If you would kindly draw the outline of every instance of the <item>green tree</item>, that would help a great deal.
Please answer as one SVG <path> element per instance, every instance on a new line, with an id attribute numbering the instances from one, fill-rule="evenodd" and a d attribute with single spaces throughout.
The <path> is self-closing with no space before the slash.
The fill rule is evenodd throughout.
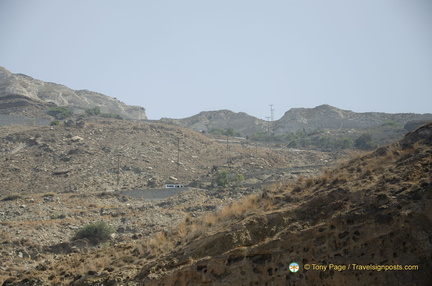
<path id="1" fill-rule="evenodd" d="M 235 134 L 235 132 L 233 128 L 231 127 L 230 127 L 226 129 L 225 134 L 225 135 L 230 136 L 234 136 Z"/>
<path id="2" fill-rule="evenodd" d="M 225 169 L 222 169 L 217 172 L 216 178 L 216 182 L 217 186 L 224 188 L 228 187 L 229 186 L 239 186 L 243 183 L 244 179 L 244 178 L 243 174 L 239 173 L 238 174 L 232 173 Z"/>
<path id="3" fill-rule="evenodd" d="M 47 112 L 47 114 L 52 116 L 56 118 L 57 120 L 61 120 L 70 117 L 73 113 L 71 109 L 70 111 L 67 107 L 61 106 L 57 107 L 54 107 L 50 108 Z"/>
<path id="4" fill-rule="evenodd" d="M 216 181 L 217 186 L 224 188 L 229 184 L 228 171 L 225 169 L 223 169 L 218 171 Z"/>
<path id="5" fill-rule="evenodd" d="M 366 133 L 361 135 L 355 140 L 355 147 L 362 150 L 368 150 L 373 149 L 377 147 L 377 145 L 373 140 L 372 136 L 369 134 Z"/>

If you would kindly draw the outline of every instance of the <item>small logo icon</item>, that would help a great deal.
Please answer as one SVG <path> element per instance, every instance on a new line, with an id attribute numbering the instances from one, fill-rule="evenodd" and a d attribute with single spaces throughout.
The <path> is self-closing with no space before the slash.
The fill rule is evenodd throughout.
<path id="1" fill-rule="evenodd" d="M 289 266 L 289 270 L 294 273 L 299 271 L 300 267 L 298 266 L 300 265 L 295 262 L 292 262 Z"/>

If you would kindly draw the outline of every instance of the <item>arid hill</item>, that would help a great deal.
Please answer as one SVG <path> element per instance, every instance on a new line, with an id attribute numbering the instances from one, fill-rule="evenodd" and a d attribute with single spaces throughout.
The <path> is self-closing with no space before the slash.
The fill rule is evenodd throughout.
<path id="1" fill-rule="evenodd" d="M 80 192 L 75 194 L 42 194 L 19 198 L 11 198 L 2 202 L 2 209 L 8 209 L 1 224 L 2 255 L 9 259 L 0 266 L 3 285 L 348 285 L 426 285 L 431 281 L 432 253 L 431 171 L 432 161 L 432 122 L 405 136 L 401 141 L 368 154 L 356 157 L 333 169 L 324 169 L 323 173 L 314 177 L 300 176 L 296 182 L 279 182 L 245 196 L 232 197 L 236 190 L 230 188 L 213 193 L 193 190 L 157 204 L 127 198 L 114 194 L 100 193 L 96 196 Z M 83 223 L 102 218 L 102 213 L 105 220 L 118 227 L 124 224 L 123 229 L 117 228 L 118 237 L 93 249 L 87 241 L 71 241 L 72 230 Z M 164 225 L 150 234 L 128 233 L 129 228 L 151 228 L 151 224 L 167 216 L 174 218 L 171 225 Z M 295 273 L 289 271 L 290 262 L 298 262 L 300 269 Z M 52 228 L 57 238 L 47 238 L 40 233 L 41 229 L 49 233 Z M 217 198 L 221 199 L 219 207 L 204 211 Z M 31 220 L 25 215 L 27 211 L 44 216 Z M 67 211 L 67 216 L 62 218 L 56 210 Z M 46 214 L 50 209 L 53 216 L 50 221 Z M 194 199 L 196 208 L 202 208 L 200 213 L 194 212 Z M 41 246 L 45 238 L 49 243 Z M 380 267 L 393 267 L 387 271 Z"/>
<path id="2" fill-rule="evenodd" d="M 219 110 L 217 111 L 205 111 L 193 116 L 181 119 L 162 118 L 161 122 L 174 123 L 186 127 L 198 132 L 207 132 L 213 129 L 219 129 L 223 130 L 229 128 L 233 128 L 236 132 L 240 132 L 244 136 L 252 134 L 256 132 L 268 132 L 268 123 L 265 121 L 242 112 L 237 113 L 229 110 Z"/>
<path id="3" fill-rule="evenodd" d="M 344 110 L 325 104 L 312 108 L 293 108 L 287 111 L 280 119 L 270 122 L 251 116 L 243 112 L 236 113 L 228 110 L 210 111 L 206 111 L 190 117 L 181 119 L 175 119 L 163 118 L 162 122 L 171 122 L 198 131 L 209 131 L 212 129 L 221 129 L 232 128 L 243 136 L 250 136 L 257 132 L 268 133 L 279 135 L 291 132 L 304 131 L 308 132 L 316 130 L 364 130 L 376 128 L 389 123 L 395 124 L 396 131 L 401 132 L 406 132 L 403 127 L 408 123 L 411 122 L 418 127 L 415 122 L 423 122 L 432 120 L 432 114 L 397 113 L 395 114 L 376 112 L 359 113 L 348 110 Z"/>
<path id="4" fill-rule="evenodd" d="M 99 93 L 87 90 L 73 90 L 63 85 L 38 80 L 23 74 L 14 74 L 0 66 L 0 112 L 6 114 L 16 114 L 25 115 L 33 117 L 41 117 L 46 116 L 44 111 L 53 106 L 65 106 L 77 113 L 81 113 L 90 108 L 99 107 L 103 113 L 111 113 L 120 115 L 124 118 L 141 120 L 146 118 L 145 111 L 142 107 L 126 105 L 118 100 Z"/>
<path id="5" fill-rule="evenodd" d="M 280 149 L 272 149 L 244 140 L 216 141 L 186 128 L 159 123 L 135 122 L 111 119 L 101 119 L 96 117 L 81 121 L 69 121 L 60 126 L 44 127 L 19 125 L 0 127 L 0 167 L 2 171 L 0 177 L 1 195 L 41 193 L 46 192 L 62 193 L 75 192 L 112 191 L 119 189 L 127 190 L 149 188 L 159 188 L 168 183 L 176 182 L 180 184 L 197 187 L 210 185 L 217 170 L 225 168 L 235 173 L 243 173 L 246 184 L 256 184 L 270 182 L 283 178 L 288 179 L 302 173 L 306 175 L 315 173 L 339 157 L 347 156 L 344 152 L 323 152 Z"/>
<path id="6" fill-rule="evenodd" d="M 283 285 L 426 285 L 431 281 L 432 251 L 432 182 L 432 122 L 407 135 L 398 143 L 379 149 L 368 155 L 356 158 L 333 170 L 326 170 L 317 178 L 300 180 L 295 184 L 276 184 L 258 197 L 250 197 L 214 215 L 214 219 L 206 218 L 201 229 L 192 240 L 183 241 L 177 237 L 169 238 L 175 246 L 166 254 L 148 260 L 133 281 L 151 285 Z M 290 262 L 297 262 L 301 268 L 297 273 L 289 272 Z"/>
<path id="7" fill-rule="evenodd" d="M 170 252 L 147 262 L 134 280 L 147 285 L 202 285 L 206 283 L 210 285 L 428 285 L 432 277 L 432 180 L 432 122 L 405 136 L 399 143 L 381 148 L 368 155 L 354 159 L 335 169 L 323 172 L 321 176 L 311 179 L 300 180 L 295 184 L 276 184 L 267 190 L 259 197 L 252 197 L 216 214 L 211 224 L 207 223 L 194 239 L 178 245 Z M 301 268 L 297 273 L 289 272 L 290 262 L 297 262 Z"/>

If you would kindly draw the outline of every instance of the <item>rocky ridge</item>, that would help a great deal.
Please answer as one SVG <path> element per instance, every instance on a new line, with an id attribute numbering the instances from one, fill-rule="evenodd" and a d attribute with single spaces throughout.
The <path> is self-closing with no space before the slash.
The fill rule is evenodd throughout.
<path id="1" fill-rule="evenodd" d="M 139 120 L 146 119 L 145 111 L 142 107 L 126 105 L 118 100 L 96 92 L 85 90 L 73 90 L 63 85 L 41 81 L 23 74 L 14 74 L 0 66 L 0 109 L 2 113 L 11 114 L 19 114 L 40 117 L 46 116 L 43 111 L 53 106 L 66 106 L 76 113 L 82 113 L 87 109 L 97 107 L 104 113 L 110 113 L 117 114 L 125 118 Z"/>
<path id="2" fill-rule="evenodd" d="M 394 114 L 375 112 L 358 113 L 348 110 L 344 110 L 325 104 L 312 108 L 293 108 L 286 112 L 283 117 L 272 122 L 268 122 L 254 117 L 242 112 L 236 113 L 226 110 L 201 112 L 197 115 L 182 119 L 175 119 L 163 118 L 162 121 L 166 122 L 170 122 L 199 131 L 208 131 L 214 128 L 223 130 L 230 127 L 244 136 L 250 136 L 257 132 L 270 133 L 275 135 L 279 135 L 291 132 L 295 133 L 299 130 L 303 131 L 326 130 L 364 130 L 370 128 L 378 127 L 388 122 L 395 122 L 402 133 L 407 131 L 402 129 L 408 122 L 419 121 L 423 122 L 432 120 L 432 114 L 425 114 L 403 113 Z"/>
<path id="3" fill-rule="evenodd" d="M 312 108 L 293 108 L 286 112 L 283 117 L 274 123 L 274 132 L 277 134 L 281 134 L 288 131 L 293 132 L 300 130 L 312 131 L 318 129 L 343 130 L 350 129 L 364 129 L 376 127 L 390 121 L 402 126 L 411 121 L 432 121 L 432 114 L 398 113 L 394 114 L 378 112 L 371 112 L 359 113 L 348 110 L 344 110 L 325 104 Z"/>
<path id="4" fill-rule="evenodd" d="M 178 119 L 162 118 L 161 121 L 164 122 L 177 124 L 191 129 L 198 132 L 207 132 L 213 129 L 223 129 L 232 128 L 236 131 L 248 135 L 252 134 L 255 132 L 266 132 L 268 127 L 268 123 L 264 121 L 249 115 L 243 112 L 236 113 L 229 110 L 220 110 L 218 111 L 204 111 L 196 115 L 182 119 Z"/>

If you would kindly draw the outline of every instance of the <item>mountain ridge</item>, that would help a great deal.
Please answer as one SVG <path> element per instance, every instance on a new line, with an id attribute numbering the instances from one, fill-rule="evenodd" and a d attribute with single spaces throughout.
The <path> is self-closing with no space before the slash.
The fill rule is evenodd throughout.
<path id="1" fill-rule="evenodd" d="M 127 119 L 141 120 L 147 118 L 143 107 L 127 105 L 116 99 L 97 92 L 86 90 L 73 90 L 64 85 L 50 82 L 45 82 L 24 74 L 19 73 L 15 74 L 9 71 L 5 67 L 0 67 L 0 110 L 2 113 L 38 116 L 43 116 L 46 109 L 53 106 L 66 106 L 77 114 L 81 113 L 90 108 L 99 107 L 103 113 L 112 113 L 117 114 Z"/>
<path id="2" fill-rule="evenodd" d="M 236 113 L 228 110 L 204 111 L 192 116 L 181 119 L 162 118 L 161 121 L 166 122 L 171 122 L 194 130 L 200 132 L 209 132 L 212 128 L 221 129 L 225 129 L 230 127 L 245 136 L 253 135 L 256 132 L 267 132 L 277 136 L 289 132 L 297 132 L 298 130 L 309 131 L 324 129 L 336 130 L 341 129 L 365 129 L 382 125 L 387 122 L 392 121 L 402 126 L 411 121 L 432 121 L 432 114 L 400 113 L 368 112 L 359 113 L 349 110 L 344 110 L 327 104 L 323 104 L 312 108 L 292 108 L 284 113 L 280 119 L 270 122 L 255 117 L 244 112 L 240 112 Z"/>

